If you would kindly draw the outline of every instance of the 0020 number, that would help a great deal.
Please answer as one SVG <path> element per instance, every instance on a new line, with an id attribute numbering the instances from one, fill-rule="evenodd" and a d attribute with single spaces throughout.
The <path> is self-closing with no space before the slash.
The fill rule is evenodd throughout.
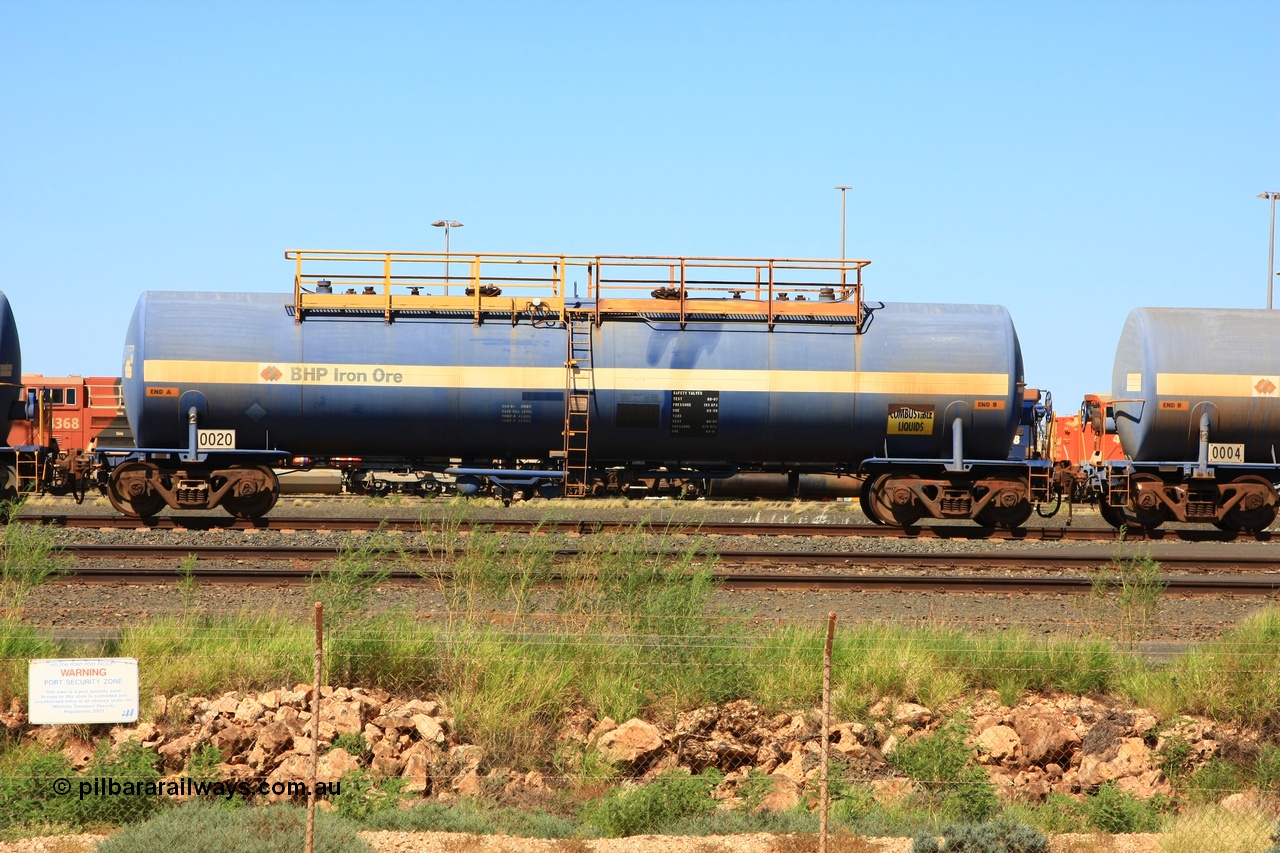
<path id="1" fill-rule="evenodd" d="M 235 449 L 235 430 L 203 430 L 197 430 L 197 450 L 228 450 Z"/>

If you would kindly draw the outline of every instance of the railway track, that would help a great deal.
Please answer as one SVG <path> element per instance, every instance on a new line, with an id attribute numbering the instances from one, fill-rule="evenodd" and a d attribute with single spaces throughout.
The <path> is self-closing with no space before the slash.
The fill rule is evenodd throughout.
<path id="1" fill-rule="evenodd" d="M 879 567 L 890 566 L 1010 569 L 1092 570 L 1112 562 L 1112 555 L 1043 549 L 1016 551 L 961 552 L 841 551 L 715 549 L 701 553 L 716 557 L 718 564 L 732 566 L 852 567 Z M 244 562 L 289 560 L 311 562 L 337 559 L 342 549 L 334 546 L 256 545 L 73 544 L 62 547 L 62 553 L 80 560 L 120 559 L 142 561 L 174 561 L 194 555 L 197 560 L 226 560 Z M 1194 573 L 1217 572 L 1272 572 L 1280 579 L 1280 554 L 1203 554 L 1162 555 L 1157 559 L 1165 569 Z M 405 556 L 426 561 L 444 561 L 465 553 L 465 549 L 455 549 L 445 553 L 438 548 L 400 547 L 393 556 Z M 588 549 L 560 548 L 551 551 L 557 561 L 592 553 Z M 654 556 L 673 552 L 653 551 Z"/>
<path id="2" fill-rule="evenodd" d="M 412 531 L 449 525 L 463 531 L 481 528 L 498 532 L 525 533 L 536 531 L 586 535 L 623 532 L 774 537 L 867 537 L 953 540 L 1071 541 L 1186 542 L 1273 541 L 1275 531 L 1248 534 L 1227 532 L 1207 527 L 1120 531 L 1107 527 L 1029 527 L 1005 531 L 966 524 L 899 527 L 870 524 L 775 522 L 572 520 L 532 520 L 495 517 L 456 521 L 401 517 L 376 518 L 284 517 L 248 520 L 222 516 L 161 516 L 146 520 L 118 515 L 25 514 L 14 520 L 21 523 L 83 529 L 168 530 L 229 530 L 366 531 L 380 529 Z"/>
<path id="3" fill-rule="evenodd" d="M 1054 593 L 1082 592 L 1092 589 L 1092 573 L 1111 561 L 1105 556 L 1054 551 L 964 553 L 844 552 L 725 550 L 715 552 L 717 581 L 729 589 L 878 590 L 908 588 L 927 591 Z M 63 552 L 81 561 L 123 560 L 151 564 L 128 567 L 76 565 L 60 580 L 87 582 L 171 582 L 178 562 L 195 555 L 194 578 L 215 583 L 303 583 L 341 552 L 335 547 L 295 546 L 70 545 Z M 1280 559 L 1270 556 L 1232 555 L 1198 555 L 1160 560 L 1167 591 L 1180 594 L 1230 594 L 1262 596 L 1280 595 Z M 461 552 L 406 548 L 396 553 L 418 559 L 422 569 L 391 566 L 391 581 L 449 581 L 449 562 Z M 560 562 L 588 552 L 564 547 L 551 553 Z M 1051 575 L 1032 575 L 1044 571 L 1057 572 Z"/>
<path id="4" fill-rule="evenodd" d="M 1077 575 L 1037 576 L 940 574 L 921 571 L 912 573 L 874 574 L 771 572 L 747 573 L 714 571 L 713 578 L 722 589 L 736 591 L 756 591 L 849 592 L 880 591 L 983 594 L 1089 594 L 1093 589 L 1092 578 Z M 1251 573 L 1245 575 L 1215 576 L 1162 576 L 1165 593 L 1184 596 L 1207 595 L 1254 597 L 1280 596 L 1280 576 Z M 296 585 L 309 583 L 315 573 L 310 569 L 263 566 L 219 566 L 198 568 L 192 575 L 198 582 L 229 585 L 244 584 Z M 81 567 L 54 579 L 52 583 L 171 583 L 175 580 L 175 570 L 152 567 Z M 395 567 L 390 573 L 389 583 L 446 584 L 452 577 L 446 569 L 418 572 Z M 543 582 L 557 585 L 568 578 L 552 572 Z"/>

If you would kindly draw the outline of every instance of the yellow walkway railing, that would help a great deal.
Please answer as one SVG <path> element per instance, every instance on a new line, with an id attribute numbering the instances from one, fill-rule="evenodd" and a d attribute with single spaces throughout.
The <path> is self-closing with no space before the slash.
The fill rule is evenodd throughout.
<path id="1" fill-rule="evenodd" d="M 389 323 L 400 312 L 470 312 L 477 323 L 487 316 L 565 320 L 566 312 L 589 313 L 597 323 L 608 314 L 675 314 L 681 323 L 704 314 L 756 317 L 771 324 L 781 317 L 841 317 L 859 319 L 862 312 L 862 269 L 871 262 L 858 260 L 703 257 L 541 255 L 289 250 L 285 257 L 295 262 L 294 307 L 297 322 L 314 313 L 368 312 L 382 314 Z"/>

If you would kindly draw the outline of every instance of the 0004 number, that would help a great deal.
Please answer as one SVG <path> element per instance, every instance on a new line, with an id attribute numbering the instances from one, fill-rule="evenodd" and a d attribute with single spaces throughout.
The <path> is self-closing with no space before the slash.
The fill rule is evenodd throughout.
<path id="1" fill-rule="evenodd" d="M 1244 444 L 1221 444 L 1209 443 L 1209 463 L 1244 463 Z"/>

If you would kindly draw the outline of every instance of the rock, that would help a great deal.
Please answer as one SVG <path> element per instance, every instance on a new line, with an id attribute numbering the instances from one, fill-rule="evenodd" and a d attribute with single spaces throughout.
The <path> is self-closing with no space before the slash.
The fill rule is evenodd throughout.
<path id="1" fill-rule="evenodd" d="M 484 781 L 476 767 L 470 767 L 451 781 L 451 787 L 459 797 L 474 797 L 483 793 Z"/>
<path id="2" fill-rule="evenodd" d="M 83 740 L 74 737 L 67 740 L 62 749 L 63 754 L 75 769 L 82 769 L 90 763 L 94 755 L 95 750 L 93 745 Z"/>
<path id="3" fill-rule="evenodd" d="M 1050 762 L 1062 764 L 1067 763 L 1071 755 L 1081 742 L 1079 735 L 1072 729 L 1055 720 L 1034 712 L 1014 714 L 1013 727 L 1019 740 L 1024 760 L 1030 764 L 1041 765 Z"/>
<path id="4" fill-rule="evenodd" d="M 443 744 L 445 740 L 444 730 L 434 718 L 425 714 L 420 713 L 414 715 L 411 719 L 413 726 L 419 734 L 422 740 L 430 743 Z"/>
<path id="5" fill-rule="evenodd" d="M 602 756 L 609 760 L 626 765 L 637 766 L 652 758 L 664 747 L 665 743 L 659 730 L 651 724 L 634 718 L 601 736 L 597 743 Z"/>
<path id="6" fill-rule="evenodd" d="M 402 705 L 399 710 L 406 715 L 411 717 L 415 714 L 424 714 L 431 717 L 438 716 L 442 710 L 441 706 L 438 702 L 418 700 L 414 699 L 407 702 Z"/>
<path id="7" fill-rule="evenodd" d="M 1086 754 L 1082 757 L 1078 773 L 1079 784 L 1084 789 L 1093 789 L 1108 781 L 1141 776 L 1150 770 L 1150 752 L 1141 738 L 1125 738 L 1113 750 L 1102 755 Z"/>
<path id="8" fill-rule="evenodd" d="M 596 745 L 600 738 L 606 734 L 617 729 L 618 725 L 612 718 L 606 717 L 598 722 L 588 734 L 587 743 L 590 746 Z"/>
<path id="9" fill-rule="evenodd" d="M 867 728 L 859 723 L 845 723 L 832 728 L 829 739 L 830 748 L 837 754 L 852 759 L 866 756 L 867 752 L 862 742 L 862 736 L 866 734 Z"/>
<path id="10" fill-rule="evenodd" d="M 336 748 L 321 756 L 318 763 L 317 776 L 317 781 L 332 782 L 339 781 L 345 774 L 359 768 L 359 763 L 357 758 L 351 755 L 344 748 Z"/>
<path id="11" fill-rule="evenodd" d="M 1020 743 L 1020 739 L 1015 729 L 1002 725 L 995 725 L 982 732 L 976 739 L 975 744 L 984 756 L 995 762 L 1002 762 L 1013 757 Z"/>
<path id="12" fill-rule="evenodd" d="M 263 714 L 265 710 L 264 706 L 255 699 L 246 697 L 238 704 L 234 713 L 234 718 L 238 723 L 247 724 L 255 723 Z"/>
<path id="13" fill-rule="evenodd" d="M 222 755 L 224 761 L 228 761 L 243 748 L 251 744 L 253 740 L 252 734 L 246 729 L 240 726 L 232 724 L 225 726 L 209 738 L 209 743 L 219 750 Z"/>
<path id="14" fill-rule="evenodd" d="M 679 740 L 690 737 L 705 737 L 709 735 L 720 719 L 720 711 L 717 707 L 713 706 L 683 713 L 678 715 L 672 740 Z"/>
<path id="15" fill-rule="evenodd" d="M 363 706 L 357 701 L 341 701 L 337 699 L 336 694 L 334 699 L 323 704 L 321 711 L 321 720 L 322 726 L 326 723 L 332 724 L 337 735 L 346 734 L 360 734 L 364 725 L 362 714 Z"/>
<path id="16" fill-rule="evenodd" d="M 256 745 L 269 757 L 273 757 L 288 749 L 292 743 L 294 736 L 289 726 L 285 723 L 278 720 L 258 729 Z"/>
<path id="17" fill-rule="evenodd" d="M 405 761 L 399 777 L 408 781 L 401 790 L 412 793 L 429 794 L 432 790 L 429 772 L 429 765 L 425 756 L 421 754 L 416 754 L 408 757 Z"/>
<path id="18" fill-rule="evenodd" d="M 198 741 L 195 735 L 185 735 L 174 739 L 160 746 L 157 751 L 161 757 L 166 768 L 172 770 L 182 770 L 186 764 L 186 759 Z"/>
<path id="19" fill-rule="evenodd" d="M 375 777 L 389 778 L 399 776 L 404 768 L 405 762 L 393 756 L 375 756 L 370 760 L 370 771 Z"/>
<path id="20" fill-rule="evenodd" d="M 784 812 L 795 808 L 801 801 L 801 788 L 790 779 L 782 776 L 770 775 L 771 788 L 760 803 L 760 810 L 775 812 Z"/>
<path id="21" fill-rule="evenodd" d="M 908 726 L 912 728 L 919 728 L 929 723 L 933 717 L 932 712 L 927 708 L 918 704 L 907 702 L 900 702 L 893 707 L 892 718 L 895 723 Z"/>
<path id="22" fill-rule="evenodd" d="M 687 740 L 683 743 L 678 757 L 679 763 L 687 768 L 693 773 L 698 773 L 707 768 L 713 767 L 723 770 L 732 770 L 744 765 L 754 763 L 756 759 L 756 751 L 726 733 L 722 736 L 713 736 L 707 739 L 693 738 Z"/>

